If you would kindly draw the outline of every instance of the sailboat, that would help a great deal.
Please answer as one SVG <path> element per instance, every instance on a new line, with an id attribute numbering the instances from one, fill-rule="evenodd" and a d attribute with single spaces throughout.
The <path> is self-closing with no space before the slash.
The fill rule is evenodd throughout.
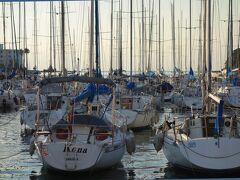
<path id="1" fill-rule="evenodd" d="M 190 70 L 186 80 L 183 88 L 181 91 L 175 94 L 175 102 L 177 105 L 191 109 L 201 109 L 203 105 L 203 103 L 201 89 L 200 83 L 196 80 L 194 76 L 194 72 L 192 68 L 192 24 L 191 26 L 192 18 L 191 20 L 192 13 L 191 0 L 189 0 L 190 4 L 189 3 L 190 11 L 190 17 L 189 38 L 190 36 L 189 40 L 190 46 L 189 44 L 190 62 Z"/>
<path id="2" fill-rule="evenodd" d="M 239 108 L 240 106 L 240 97 L 239 99 L 240 91 L 240 87 L 238 83 L 238 76 L 239 72 L 238 68 L 234 70 L 230 70 L 232 69 L 233 59 L 233 18 L 232 5 L 232 1 L 230 0 L 229 3 L 229 8 L 228 27 L 228 48 L 227 53 L 226 72 L 226 83 L 223 83 L 219 89 L 217 90 L 216 94 L 222 98 L 225 102 L 225 104 L 226 106 L 235 107 Z"/>
<path id="3" fill-rule="evenodd" d="M 175 120 L 171 121 L 165 121 L 158 129 L 154 138 L 154 146 L 158 152 L 163 147 L 163 152 L 169 162 L 174 166 L 182 168 L 191 171 L 210 172 L 212 173 L 217 172 L 221 173 L 229 171 L 239 171 L 240 167 L 240 155 L 239 151 L 240 145 L 239 130 L 240 124 L 235 115 L 223 115 L 224 101 L 218 97 L 217 97 L 210 93 L 211 87 L 211 47 L 210 43 L 211 35 L 210 29 L 208 32 L 208 70 L 207 85 L 204 77 L 203 82 L 203 94 L 209 99 L 217 105 L 217 112 L 211 112 L 210 103 L 204 102 L 203 114 L 194 114 L 189 118 L 185 119 L 185 121 L 181 123 L 177 123 Z M 211 1 L 208 1 L 208 30 L 210 27 Z M 205 10 L 207 6 L 207 1 L 205 1 Z M 204 68 L 207 64 L 203 60 Z M 205 74 L 205 69 L 203 68 L 203 73 Z"/>
<path id="4" fill-rule="evenodd" d="M 113 95 L 110 100 L 115 99 L 114 82 L 108 79 L 90 77 L 72 76 L 70 77 L 57 77 L 44 79 L 39 83 L 37 99 L 38 104 L 36 126 L 36 131 L 32 147 L 35 147 L 37 153 L 45 168 L 69 172 L 78 172 L 111 167 L 120 162 L 125 152 L 125 140 L 128 142 L 133 142 L 132 137 L 126 135 L 125 131 L 126 127 L 122 126 L 121 128 L 115 125 L 115 117 L 113 112 L 112 122 L 110 123 L 105 119 L 105 109 L 100 107 L 99 103 L 93 103 L 81 104 L 81 108 L 75 111 L 75 101 L 68 101 L 64 100 L 64 104 L 68 104 L 68 109 L 63 117 L 58 117 L 57 123 L 51 125 L 52 118 L 50 118 L 47 110 L 44 112 L 48 114 L 43 114 L 44 111 L 40 111 L 41 103 L 41 98 L 40 94 L 42 87 L 49 84 L 56 83 L 65 83 L 75 81 L 83 83 L 100 84 L 108 85 L 112 89 Z M 62 102 L 65 96 L 58 96 L 57 99 L 53 98 L 46 103 L 56 105 L 56 101 Z M 130 143 L 128 147 L 129 152 L 133 153 L 134 145 Z M 57 111 L 61 106 L 61 102 L 60 105 L 55 107 Z M 113 105 L 113 110 L 114 112 L 114 103 Z"/>

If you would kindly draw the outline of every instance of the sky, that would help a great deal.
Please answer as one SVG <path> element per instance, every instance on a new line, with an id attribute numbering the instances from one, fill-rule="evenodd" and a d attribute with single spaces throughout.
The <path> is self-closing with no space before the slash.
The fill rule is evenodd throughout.
<path id="1" fill-rule="evenodd" d="M 175 44 L 176 66 L 179 67 L 181 63 L 183 70 L 189 70 L 190 59 L 189 50 L 190 46 L 189 39 L 189 19 L 190 15 L 189 10 L 189 4 L 190 0 L 143 0 L 144 4 L 145 20 L 145 47 L 144 54 L 145 60 L 150 59 L 151 65 L 151 69 L 154 71 L 159 69 L 159 31 L 160 33 L 161 49 L 160 53 L 161 59 L 161 63 L 166 71 L 173 69 L 173 45 L 171 8 L 171 4 L 175 2 Z M 66 68 L 69 70 L 76 69 L 78 57 L 80 60 L 80 69 L 86 69 L 89 64 L 89 40 L 90 36 L 89 32 L 90 26 L 90 1 L 69 1 L 65 3 L 65 38 L 66 60 Z M 33 2 L 26 2 L 26 16 L 27 48 L 31 50 L 28 56 L 30 70 L 34 66 L 36 58 L 38 62 L 37 65 L 39 70 L 49 68 L 51 58 L 50 57 L 50 13 L 49 2 L 42 2 L 36 1 L 37 29 L 37 46 L 34 42 L 34 10 Z M 213 23 L 212 52 L 213 69 L 218 70 L 222 68 L 226 59 L 227 47 L 227 34 L 228 0 L 212 0 Z M 111 46 L 110 41 L 111 4 L 111 0 L 99 0 L 100 36 L 100 57 L 101 67 L 103 71 L 109 70 L 110 60 L 110 52 Z M 141 70 L 142 66 L 140 61 L 142 52 L 141 48 L 142 36 L 142 0 L 133 0 L 133 71 Z M 128 70 L 130 69 L 130 0 L 122 0 L 122 45 L 123 69 Z M 192 41 L 191 45 L 192 53 L 192 62 L 193 70 L 196 71 L 199 60 L 198 56 L 199 50 L 199 21 L 201 5 L 201 0 L 191 0 L 192 6 Z M 119 0 L 114 0 L 113 7 L 113 19 L 114 23 L 113 30 L 113 69 L 118 67 L 117 63 L 119 58 L 119 44 L 117 41 L 119 38 L 119 13 Z M 23 23 L 24 19 L 23 14 L 23 2 L 21 2 L 20 14 L 19 11 L 19 3 L 14 1 L 13 5 L 16 37 L 17 41 L 17 46 L 23 49 L 24 27 Z M 56 13 L 54 13 L 55 22 L 56 60 L 56 68 L 60 69 L 61 60 L 60 49 L 61 45 L 60 36 L 60 20 L 61 16 L 60 9 L 60 2 L 53 2 Z M 233 16 L 234 26 L 233 30 L 234 40 L 234 49 L 238 47 L 239 31 L 240 9 L 240 4 L 239 0 L 233 0 Z M 6 2 L 6 37 L 7 41 L 6 48 L 12 48 L 12 32 L 10 8 L 9 2 Z M 0 5 L 0 35 L 0 43 L 3 43 L 3 25 L 2 5 Z M 149 50 L 149 39 L 151 39 L 151 54 Z M 164 20 L 164 35 L 163 32 L 163 18 Z M 34 46 L 36 47 L 37 53 L 34 52 Z M 160 24 L 159 21 L 159 9 L 160 11 Z"/>

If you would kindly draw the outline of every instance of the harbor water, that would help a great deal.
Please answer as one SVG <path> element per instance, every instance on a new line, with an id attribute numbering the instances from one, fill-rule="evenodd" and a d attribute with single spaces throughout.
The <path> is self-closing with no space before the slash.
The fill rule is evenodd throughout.
<path id="1" fill-rule="evenodd" d="M 0 179 L 32 179 L 37 180 L 56 179 L 60 180 L 67 179 L 75 180 L 73 179 L 100 180 L 125 180 L 142 179 L 146 180 L 174 178 L 207 178 L 211 177 L 215 178 L 219 177 L 224 178 L 228 177 L 235 178 L 240 177 L 240 174 L 222 175 L 224 174 L 219 175 L 199 174 L 190 170 L 189 172 L 174 168 L 168 163 L 162 151 L 156 152 L 150 138 L 155 134 L 152 129 L 143 130 L 135 133 L 136 152 L 131 156 L 126 153 L 122 159 L 121 163 L 110 169 L 103 170 L 78 174 L 66 174 L 58 172 L 51 172 L 44 170 L 36 154 L 31 157 L 29 153 L 29 147 L 30 137 L 21 135 L 21 127 L 19 119 L 19 112 L 12 112 L 10 113 L 1 113 L 0 116 Z M 160 113 L 160 123 L 168 116 L 181 116 L 184 114 L 174 113 L 169 109 L 166 109 Z"/>

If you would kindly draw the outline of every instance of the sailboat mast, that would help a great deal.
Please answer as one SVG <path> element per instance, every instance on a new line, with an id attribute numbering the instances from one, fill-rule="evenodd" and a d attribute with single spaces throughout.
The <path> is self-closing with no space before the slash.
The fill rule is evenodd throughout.
<path id="1" fill-rule="evenodd" d="M 189 0 L 189 10 L 190 8 L 189 13 L 190 13 L 189 16 L 190 25 L 189 30 L 189 44 L 190 44 L 189 48 L 189 52 L 190 64 L 190 68 L 192 68 L 192 48 L 191 43 L 192 45 L 191 41 L 192 43 L 192 16 L 191 18 L 192 14 L 192 0 Z"/>
<path id="2" fill-rule="evenodd" d="M 208 84 L 207 82 L 208 86 L 208 93 L 212 92 L 211 91 L 211 77 L 212 65 L 211 60 L 212 62 L 211 55 L 211 0 L 208 0 Z"/>
<path id="3" fill-rule="evenodd" d="M 158 66 L 159 70 L 159 75 L 161 71 L 161 24 L 160 26 L 161 22 L 161 0 L 159 0 L 159 36 L 158 34 L 159 37 L 158 42 L 159 40 L 158 44 L 159 42 L 159 53 L 158 51 L 159 55 L 158 54 L 159 57 L 159 68 Z"/>
<path id="4" fill-rule="evenodd" d="M 53 23 L 52 22 L 53 26 L 52 24 L 53 32 L 52 30 L 53 40 L 53 57 L 54 69 L 55 75 L 56 73 L 56 40 L 55 36 L 56 32 L 55 33 L 56 29 L 56 9 L 55 5 L 54 8 L 52 3 L 52 13 L 53 11 L 52 15 L 52 19 Z"/>
<path id="5" fill-rule="evenodd" d="M 95 35 L 96 51 L 96 75 L 98 79 L 99 76 L 99 19 L 98 4 L 98 0 L 95 0 Z"/>
<path id="6" fill-rule="evenodd" d="M 145 43 L 144 45 L 145 41 L 145 35 L 144 37 L 145 31 L 144 32 L 145 27 L 145 23 L 143 22 L 145 22 L 144 13 L 144 0 L 142 0 L 142 53 L 141 51 L 142 55 L 141 61 L 142 59 L 141 64 L 142 62 L 142 73 L 144 73 L 144 68 L 145 70 L 144 65 L 144 59 L 145 53 L 144 55 L 145 49 Z"/>
<path id="7" fill-rule="evenodd" d="M 120 0 L 119 9 L 120 13 L 119 11 L 120 14 L 119 17 L 119 32 L 120 30 L 119 35 L 119 75 L 122 75 L 122 0 Z"/>
<path id="8" fill-rule="evenodd" d="M 130 0 L 130 78 L 132 83 L 132 17 L 133 19 L 132 14 L 132 0 Z"/>
<path id="9" fill-rule="evenodd" d="M 19 35 L 18 34 L 19 48 L 20 51 L 21 47 L 21 2 L 19 2 L 19 13 L 18 11 L 19 15 L 19 20 L 18 25 L 19 25 L 18 29 Z M 22 61 L 21 64 L 21 65 L 20 64 L 19 62 L 19 66 L 21 66 L 23 66 L 22 65 Z M 17 55 L 19 54 L 18 52 Z"/>
<path id="10" fill-rule="evenodd" d="M 25 65 L 23 65 L 27 68 L 25 69 L 28 69 L 28 54 L 27 50 L 28 52 L 27 47 L 27 36 L 26 21 L 26 6 L 25 1 L 23 5 L 24 7 L 24 42 L 23 40 L 24 46 L 23 44 L 24 49 L 24 53 L 25 57 L 24 55 L 25 63 Z"/>
<path id="11" fill-rule="evenodd" d="M 62 32 L 61 36 L 61 40 L 62 42 L 61 41 L 62 55 L 62 70 L 63 76 L 67 76 L 67 72 L 65 66 L 65 18 L 64 5 L 64 1 L 62 0 L 61 3 L 61 16 L 62 14 L 61 19 L 61 32 Z"/>
<path id="12" fill-rule="evenodd" d="M 200 76 L 202 69 L 202 10 L 203 2 L 201 2 L 200 14 L 199 23 L 199 45 L 198 60 L 198 75 L 200 78 Z"/>
<path id="13" fill-rule="evenodd" d="M 175 1 L 172 2 L 174 3 L 170 6 L 172 6 L 171 11 L 172 9 L 172 34 L 173 42 L 172 40 L 173 46 L 172 44 L 173 52 L 173 75 L 175 78 L 176 72 L 176 66 L 175 51 Z"/>
<path id="14" fill-rule="evenodd" d="M 112 75 L 113 67 L 113 0 L 111 0 L 111 31 L 110 46 L 111 44 L 110 51 L 110 72 L 109 70 L 110 75 Z"/>
<path id="15" fill-rule="evenodd" d="M 51 0 L 49 6 L 50 4 L 50 23 L 49 21 L 50 25 L 50 30 L 49 28 L 50 32 L 49 31 L 50 34 L 50 66 L 52 66 L 52 23 L 53 25 L 52 20 L 52 3 L 53 3 Z"/>
<path id="16" fill-rule="evenodd" d="M 228 71 L 229 68 L 232 68 L 233 64 L 232 58 L 233 48 L 233 32 L 232 34 L 233 28 L 233 21 L 232 16 L 233 18 L 232 9 L 232 0 L 229 0 L 229 7 L 228 22 L 228 41 L 227 56 L 228 56 L 227 59 L 227 77 L 229 72 Z"/>
<path id="17" fill-rule="evenodd" d="M 162 69 L 164 73 L 164 19 L 163 17 L 162 28 L 162 43 L 163 41 L 162 48 Z"/>
<path id="18" fill-rule="evenodd" d="M 2 7 L 3 21 L 3 34 L 4 38 L 3 36 L 4 40 L 4 49 L 6 49 L 6 21 L 5 17 L 6 19 L 5 6 L 5 2 L 2 2 Z"/>
<path id="19" fill-rule="evenodd" d="M 206 56 L 207 58 L 206 53 L 206 45 L 207 45 L 206 41 L 207 37 L 206 39 L 207 29 L 206 25 L 207 17 L 207 1 L 205 0 L 204 3 L 204 8 L 203 25 L 203 54 L 202 71 L 202 75 L 203 73 L 202 80 L 202 95 L 203 99 L 202 97 L 203 104 L 202 113 L 205 114 L 206 112 L 206 101 L 205 103 L 206 99 L 205 97 L 206 95 Z"/>
<path id="20" fill-rule="evenodd" d="M 92 77 L 93 75 L 93 58 L 94 52 L 93 54 L 94 50 L 93 52 L 94 36 L 94 0 L 91 0 L 91 4 L 90 17 L 90 45 L 89 49 L 90 47 L 89 52 L 89 76 Z"/>
<path id="21" fill-rule="evenodd" d="M 36 2 L 34 2 L 34 69 L 37 69 L 37 65 L 38 63 L 37 64 L 38 59 L 37 44 L 37 13 Z"/>

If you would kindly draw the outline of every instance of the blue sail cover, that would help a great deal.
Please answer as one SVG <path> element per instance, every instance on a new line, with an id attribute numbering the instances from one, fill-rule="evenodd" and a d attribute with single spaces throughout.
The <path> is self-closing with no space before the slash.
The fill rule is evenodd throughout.
<path id="1" fill-rule="evenodd" d="M 91 84 L 87 84 L 83 91 L 80 94 L 74 98 L 73 99 L 74 102 L 77 102 L 82 101 L 82 100 L 87 98 L 89 102 L 92 102 L 94 100 L 94 96 L 95 96 L 97 92 L 97 88 L 95 84 L 89 83 Z M 111 93 L 111 89 L 105 85 L 99 85 L 98 88 L 98 93 L 101 94 L 107 94 Z"/>
<path id="2" fill-rule="evenodd" d="M 192 67 L 190 67 L 190 69 L 188 77 L 189 80 L 194 80 L 195 79 L 194 74 Z"/>
<path id="3" fill-rule="evenodd" d="M 165 81 L 163 81 L 161 85 L 162 86 L 162 90 L 165 91 L 171 91 L 173 88 L 173 86 L 169 83 Z"/>
<path id="4" fill-rule="evenodd" d="M 218 106 L 218 111 L 217 116 L 215 122 L 214 130 L 214 134 L 218 136 L 220 135 L 220 126 L 222 122 L 223 107 L 223 102 L 221 99 L 220 102 Z"/>
<path id="5" fill-rule="evenodd" d="M 232 81 L 233 85 L 234 86 L 238 86 L 238 78 L 239 77 L 235 76 Z"/>
<path id="6" fill-rule="evenodd" d="M 230 67 L 228 65 L 226 75 L 227 77 L 232 75 L 232 72 Z"/>
<path id="7" fill-rule="evenodd" d="M 11 79 L 16 76 L 16 72 L 14 71 L 6 78 Z"/>
<path id="8" fill-rule="evenodd" d="M 127 85 L 127 89 L 131 90 L 135 88 L 136 86 L 134 82 L 128 82 Z"/>

